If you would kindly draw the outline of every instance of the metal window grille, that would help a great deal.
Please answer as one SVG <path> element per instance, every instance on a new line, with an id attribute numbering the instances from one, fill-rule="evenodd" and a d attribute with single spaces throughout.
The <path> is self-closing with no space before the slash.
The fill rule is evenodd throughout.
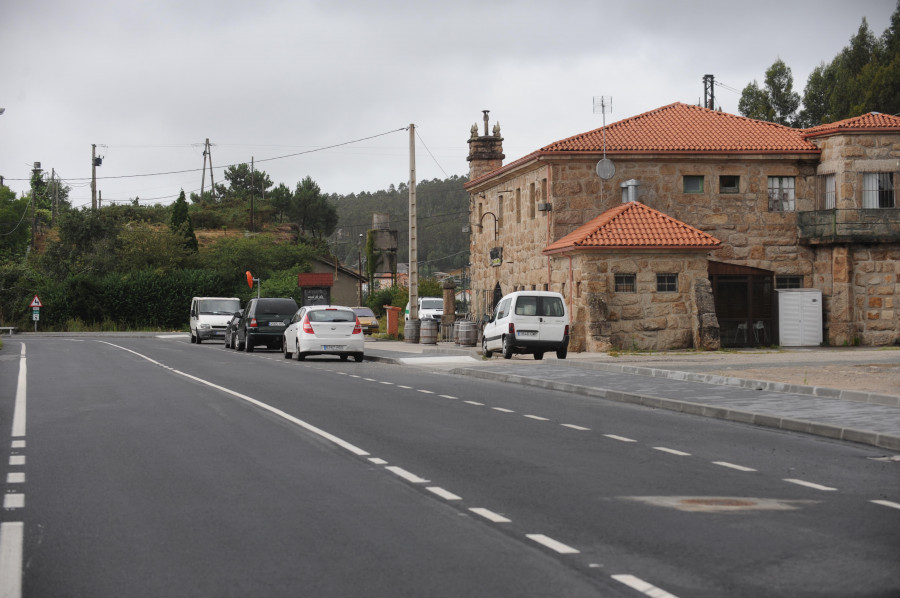
<path id="1" fill-rule="evenodd" d="M 892 173 L 864 173 L 863 178 L 863 209 L 891 208 L 895 207 L 894 189 L 892 177 Z"/>
<path id="2" fill-rule="evenodd" d="M 615 274 L 615 292 L 620 293 L 632 293 L 636 292 L 636 274 Z"/>
<path id="3" fill-rule="evenodd" d="M 657 292 L 677 292 L 677 274 L 673 273 L 667 273 L 663 274 L 657 274 Z"/>

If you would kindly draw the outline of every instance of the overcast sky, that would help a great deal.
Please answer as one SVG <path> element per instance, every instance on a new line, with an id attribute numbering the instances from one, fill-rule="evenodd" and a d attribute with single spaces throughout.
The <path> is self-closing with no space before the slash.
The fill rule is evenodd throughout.
<path id="1" fill-rule="evenodd" d="M 602 115 L 593 113 L 593 96 L 613 97 L 607 124 L 675 102 L 696 104 L 702 100 L 704 74 L 716 76 L 716 100 L 726 112 L 736 113 L 741 89 L 755 79 L 762 85 L 765 71 L 779 57 L 792 69 L 796 91 L 802 94 L 809 73 L 822 62 L 830 62 L 857 31 L 864 16 L 877 37 L 887 28 L 897 0 L 759 0 L 751 1 L 459 0 L 260 0 L 253 2 L 226 0 L 25 0 L 5 3 L 0 15 L 0 115 L 0 174 L 16 193 L 26 192 L 33 162 L 39 161 L 48 174 L 52 168 L 70 187 L 74 206 L 90 205 L 91 143 L 104 159 L 96 174 L 104 203 L 140 198 L 141 203 L 166 203 L 201 188 L 204 139 L 211 140 L 215 181 L 222 182 L 224 167 L 252 160 L 274 181 L 292 187 L 308 175 L 327 193 L 375 191 L 409 180 L 409 124 L 416 124 L 416 181 L 467 174 L 467 141 L 472 124 L 482 125 L 482 110 L 490 109 L 491 128 L 499 120 L 507 163 L 554 141 L 602 126 Z"/>

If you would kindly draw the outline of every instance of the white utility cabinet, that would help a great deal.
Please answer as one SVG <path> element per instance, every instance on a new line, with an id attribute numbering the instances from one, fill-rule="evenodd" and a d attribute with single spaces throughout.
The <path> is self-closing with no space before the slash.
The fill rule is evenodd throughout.
<path id="1" fill-rule="evenodd" d="M 814 289 L 776 289 L 778 300 L 779 326 L 779 342 L 781 346 L 791 347 L 800 346 L 819 346 L 823 340 L 823 305 L 821 291 Z"/>

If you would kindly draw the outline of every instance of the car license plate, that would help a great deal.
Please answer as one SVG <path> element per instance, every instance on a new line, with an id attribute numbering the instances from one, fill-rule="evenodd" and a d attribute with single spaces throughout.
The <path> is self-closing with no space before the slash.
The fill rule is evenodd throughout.
<path id="1" fill-rule="evenodd" d="M 269 326 L 276 327 L 282 327 L 285 325 L 283 321 L 276 321 L 274 322 L 269 322 Z"/>
<path id="2" fill-rule="evenodd" d="M 538 331 L 526 330 L 521 330 L 517 331 L 517 336 L 521 336 L 519 337 L 526 336 L 530 337 L 532 336 L 536 336 L 537 332 Z"/>
<path id="3" fill-rule="evenodd" d="M 332 351 L 343 350 L 345 346 L 341 345 L 323 345 L 323 350 L 326 351 Z"/>

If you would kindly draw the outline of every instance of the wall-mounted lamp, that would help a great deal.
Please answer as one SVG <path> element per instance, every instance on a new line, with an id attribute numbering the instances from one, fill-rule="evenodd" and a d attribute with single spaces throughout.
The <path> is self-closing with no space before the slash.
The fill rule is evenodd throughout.
<path id="1" fill-rule="evenodd" d="M 494 219 L 494 239 L 496 242 L 498 235 L 498 221 L 497 217 L 494 213 L 490 212 L 485 212 L 482 216 L 479 222 L 476 226 L 478 226 L 480 230 L 483 230 L 483 220 L 485 216 L 492 216 Z"/>

